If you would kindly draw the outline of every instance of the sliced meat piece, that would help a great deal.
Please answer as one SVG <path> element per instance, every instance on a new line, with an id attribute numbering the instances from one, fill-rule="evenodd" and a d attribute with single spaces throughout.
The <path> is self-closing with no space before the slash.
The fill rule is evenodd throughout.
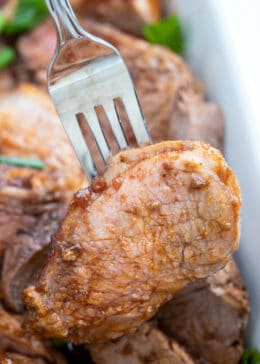
<path id="1" fill-rule="evenodd" d="M 205 141 L 211 145 L 223 150 L 224 140 L 224 122 L 222 113 L 218 105 L 212 102 L 205 102 L 202 95 L 189 88 L 190 89 L 185 89 L 179 92 L 171 119 L 169 132 L 170 138 L 177 140 L 200 140 Z"/>
<path id="2" fill-rule="evenodd" d="M 3 267 L 1 282 L 3 298 L 8 307 L 18 312 L 22 311 L 23 306 L 21 293 L 24 287 L 30 283 L 39 269 L 45 255 L 38 254 L 38 252 L 44 253 L 44 248 L 49 244 L 51 235 L 56 232 L 60 221 L 64 215 L 68 201 L 85 180 L 83 173 L 71 147 L 49 98 L 45 93 L 34 86 L 25 84 L 0 99 L 0 155 L 42 159 L 45 168 L 41 171 L 30 168 L 24 168 L 0 164 L 0 263 Z"/>
<path id="3" fill-rule="evenodd" d="M 218 105 L 205 101 L 203 89 L 182 59 L 171 51 L 162 47 L 151 45 L 143 40 L 134 38 L 119 31 L 114 28 L 88 20 L 84 20 L 83 25 L 88 31 L 110 42 L 119 49 L 128 66 L 137 89 L 153 140 L 157 142 L 162 140 L 183 138 L 194 140 L 198 139 L 210 143 L 215 147 L 222 149 L 223 137 L 223 117 Z M 45 82 L 47 66 L 55 49 L 56 39 L 56 33 L 51 23 L 47 22 L 31 33 L 21 38 L 18 43 L 18 47 L 23 60 L 35 77 L 38 82 Z"/>
<path id="4" fill-rule="evenodd" d="M 67 339 L 75 343 L 86 343 L 116 338 L 136 328 L 155 314 L 161 304 L 171 299 L 174 294 L 189 282 L 204 278 L 222 268 L 238 245 L 240 196 L 239 188 L 235 177 L 219 152 L 205 144 L 188 142 L 166 142 L 152 146 L 125 151 L 111 159 L 104 179 L 94 181 L 89 188 L 79 191 L 75 196 L 60 230 L 52 242 L 52 250 L 47 264 L 38 283 L 25 290 L 25 300 L 29 311 L 28 324 L 34 331 L 43 336 Z"/>
<path id="5" fill-rule="evenodd" d="M 138 35 L 142 35 L 142 31 L 144 24 L 154 22 L 160 19 L 161 15 L 161 8 L 159 0 L 73 0 L 72 3 L 77 11 L 78 10 L 81 16 L 93 17 L 99 20 L 112 23 L 125 31 Z"/>
<path id="6" fill-rule="evenodd" d="M 19 198 L 28 199 L 32 201 L 37 200 L 49 201 L 58 200 L 69 200 L 74 192 L 82 183 L 84 179 L 83 174 L 78 161 L 70 145 L 49 97 L 44 92 L 29 84 L 24 84 L 13 92 L 0 99 L 0 151 L 2 155 L 41 159 L 44 163 L 44 170 L 39 172 L 30 168 L 11 168 L 1 169 L 1 184 L 0 197 L 10 197 L 13 195 L 17 196 L 18 190 L 20 190 Z M 16 184 L 10 184 L 16 177 Z"/>
<path id="7" fill-rule="evenodd" d="M 49 344 L 40 341 L 34 337 L 27 334 L 22 327 L 23 320 L 23 316 L 12 315 L 6 311 L 0 305 L 0 350 L 17 353 L 30 357 L 36 357 L 41 358 L 45 360 L 49 363 L 65 363 L 62 355 L 54 350 Z"/>
<path id="8" fill-rule="evenodd" d="M 112 341 L 91 346 L 90 350 L 94 364 L 143 364 L 147 363 L 154 364 L 194 364 L 193 361 L 181 346 L 177 344 L 177 342 L 168 338 L 151 323 L 145 323 L 137 332 L 123 336 L 122 338 Z"/>
<path id="9" fill-rule="evenodd" d="M 6 69 L 4 69 L 0 70 L 0 95 L 7 92 L 14 87 L 15 83 L 15 81 L 12 74 L 11 70 L 8 68 Z"/>
<path id="10" fill-rule="evenodd" d="M 243 337 L 245 328 L 248 320 L 249 310 L 248 296 L 239 272 L 233 260 L 230 260 L 226 267 L 213 276 L 202 282 L 192 284 L 186 287 L 177 294 L 173 299 L 162 307 L 157 315 L 159 323 L 159 327 L 168 335 L 184 345 L 196 361 L 197 363 L 210 364 L 236 364 L 240 361 L 243 351 Z"/>
<path id="11" fill-rule="evenodd" d="M 57 231 L 61 220 L 65 215 L 67 204 L 61 203 L 50 203 L 37 206 L 33 206 L 24 204 L 20 206 L 22 210 L 14 212 L 14 205 L 9 211 L 4 205 L 2 212 L 0 204 L 0 232 L 2 226 L 6 226 L 3 220 L 6 220 L 6 225 L 8 225 L 8 220 L 13 218 L 13 226 L 8 232 L 10 239 L 6 245 L 2 270 L 2 282 L 1 286 L 2 294 L 2 299 L 7 307 L 17 312 L 22 312 L 24 307 L 22 299 L 24 289 L 33 282 L 42 266 L 44 265 L 47 258 L 49 245 L 51 236 Z M 6 232 L 4 235 L 6 240 Z"/>

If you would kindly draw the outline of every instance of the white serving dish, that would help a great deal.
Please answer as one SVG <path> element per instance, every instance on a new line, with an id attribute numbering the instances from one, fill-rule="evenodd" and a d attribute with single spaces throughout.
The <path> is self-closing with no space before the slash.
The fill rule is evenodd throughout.
<path id="1" fill-rule="evenodd" d="M 259 41 L 260 27 L 260 0 L 164 0 L 169 10 L 175 9 L 181 18 L 186 38 L 186 58 L 197 76 L 204 81 L 209 99 L 215 100 L 221 105 L 226 121 L 226 134 L 225 151 L 227 160 L 234 170 L 240 182 L 243 200 L 242 219 L 242 231 L 241 244 L 236 257 L 249 291 L 252 312 L 248 329 L 247 340 L 249 345 L 260 348 L 260 207 L 260 45 Z"/>

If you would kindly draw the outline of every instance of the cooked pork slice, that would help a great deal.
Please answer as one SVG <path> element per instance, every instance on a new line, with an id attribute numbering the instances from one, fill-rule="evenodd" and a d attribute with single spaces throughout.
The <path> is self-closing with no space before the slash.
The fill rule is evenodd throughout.
<path id="1" fill-rule="evenodd" d="M 4 69 L 0 70 L 0 97 L 1 95 L 1 94 L 5 93 L 14 87 L 15 83 L 12 72 L 11 71 L 8 67 L 7 69 Z"/>
<path id="2" fill-rule="evenodd" d="M 1 155 L 41 159 L 44 163 L 44 167 L 43 171 L 37 171 L 30 168 L 1 169 L 1 185 L 0 196 L 4 198 L 15 196 L 25 200 L 27 199 L 40 201 L 67 200 L 71 198 L 72 192 L 80 186 L 83 181 L 83 174 L 78 161 L 75 156 L 52 104 L 48 96 L 37 88 L 28 84 L 24 84 L 13 92 L 0 99 L 0 149 Z M 16 185 L 11 185 L 9 183 L 16 177 Z"/>
<path id="3" fill-rule="evenodd" d="M 109 22 L 128 32 L 138 35 L 142 35 L 142 31 L 144 24 L 154 22 L 160 19 L 161 15 L 160 0 L 72 0 L 75 10 L 79 10 L 80 15 L 83 16 L 93 17 L 99 20 Z"/>
<path id="4" fill-rule="evenodd" d="M 17 312 L 23 312 L 24 306 L 22 299 L 24 288 L 31 284 L 41 268 L 45 263 L 48 253 L 48 248 L 51 236 L 57 231 L 61 220 L 65 215 L 67 204 L 63 203 L 55 203 L 32 205 L 28 202 L 28 204 L 21 204 L 17 206 L 12 205 L 9 210 L 6 205 L 0 206 L 0 231 L 7 241 L 5 249 L 2 270 L 2 282 L 1 286 L 2 292 L 2 299 L 7 307 Z M 10 225 L 7 220 L 13 220 Z"/>
<path id="5" fill-rule="evenodd" d="M 157 316 L 160 328 L 170 336 L 177 340 L 186 347 L 197 363 L 214 364 L 238 364 L 243 352 L 243 337 L 245 328 L 248 320 L 249 308 L 248 297 L 239 272 L 233 260 L 230 260 L 226 267 L 213 276 L 202 282 L 198 283 L 194 283 L 180 291 L 173 299 L 162 307 Z"/>
<path id="6" fill-rule="evenodd" d="M 23 288 L 31 282 L 43 261 L 44 254 L 37 254 L 49 244 L 51 235 L 55 232 L 65 212 L 68 201 L 83 182 L 84 177 L 79 164 L 69 143 L 58 118 L 48 97 L 45 93 L 30 85 L 24 85 L 0 99 L 0 154 L 10 157 L 23 157 L 31 159 L 40 159 L 44 164 L 43 171 L 27 167 L 18 167 L 4 164 L 0 164 L 0 262 L 3 266 L 1 282 L 4 300 L 8 307 L 20 312 L 23 308 L 22 295 Z"/>
<path id="7" fill-rule="evenodd" d="M 76 194 L 60 230 L 53 240 L 51 253 L 47 264 L 38 282 L 24 291 L 28 310 L 28 324 L 34 332 L 46 337 L 54 337 L 69 340 L 75 343 L 88 343 L 116 338 L 135 329 L 155 314 L 161 304 L 171 299 L 175 293 L 190 282 L 205 278 L 224 266 L 232 253 L 238 247 L 240 194 L 236 179 L 218 151 L 202 143 L 190 142 L 165 142 L 160 144 L 122 152 L 111 159 L 104 179 L 93 181 L 89 188 L 81 190 Z"/>
<path id="8" fill-rule="evenodd" d="M 162 47 L 151 45 L 143 40 L 132 37 L 123 33 L 112 27 L 84 19 L 83 25 L 87 30 L 108 41 L 118 48 L 127 63 L 137 89 L 153 140 L 156 142 L 169 139 L 181 139 L 202 140 L 209 143 L 218 148 L 222 149 L 223 135 L 223 117 L 219 108 L 216 104 L 205 101 L 203 89 L 182 59 L 171 51 Z M 47 22 L 29 34 L 22 37 L 18 43 L 20 53 L 24 61 L 38 82 L 45 82 L 47 66 L 55 49 L 56 34 L 51 22 Z"/>
<path id="9" fill-rule="evenodd" d="M 0 350 L 21 354 L 30 357 L 36 357 L 41 358 L 45 360 L 50 363 L 65 363 L 63 357 L 58 353 L 47 343 L 40 341 L 36 338 L 27 334 L 22 327 L 23 317 L 16 315 L 12 315 L 6 311 L 0 305 Z"/>
<path id="10" fill-rule="evenodd" d="M 89 347 L 94 363 L 97 364 L 143 364 L 147 363 L 152 364 L 194 364 L 193 360 L 192 360 L 182 347 L 173 340 L 168 338 L 151 323 L 146 323 L 138 329 L 135 333 L 126 335 L 119 339 L 95 345 Z"/>

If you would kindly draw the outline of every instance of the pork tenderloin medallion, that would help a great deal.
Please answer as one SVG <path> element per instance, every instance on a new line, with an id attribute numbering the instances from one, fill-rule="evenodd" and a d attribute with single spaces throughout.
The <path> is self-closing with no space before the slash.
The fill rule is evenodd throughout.
<path id="1" fill-rule="evenodd" d="M 194 364 L 194 362 L 186 352 L 184 348 L 180 346 L 177 342 L 164 335 L 151 321 L 142 325 L 135 333 L 126 335 L 119 339 L 90 346 L 89 349 L 95 364 L 143 364 L 147 363 L 152 364 Z"/>
<path id="2" fill-rule="evenodd" d="M 104 179 L 93 181 L 89 188 L 81 190 L 76 194 L 58 234 L 53 238 L 51 251 L 48 262 L 38 282 L 25 290 L 25 300 L 28 310 L 28 327 L 43 337 L 53 337 L 69 340 L 75 343 L 88 343 L 112 339 L 134 330 L 156 313 L 161 304 L 171 299 L 174 294 L 190 282 L 205 278 L 223 267 L 238 246 L 239 230 L 240 193 L 237 180 L 219 152 L 207 145 L 197 142 L 166 142 L 156 145 L 121 152 L 110 160 Z"/>
<path id="3" fill-rule="evenodd" d="M 197 363 L 214 364 L 238 364 L 244 351 L 243 340 L 244 334 L 249 315 L 249 306 L 248 295 L 237 267 L 232 258 L 225 267 L 214 275 L 201 282 L 196 282 L 184 288 L 176 294 L 174 298 L 160 309 L 156 316 L 161 330 L 182 344 L 192 356 Z"/>
<path id="4" fill-rule="evenodd" d="M 19 356 L 27 358 L 29 364 L 29 358 L 31 357 L 35 358 L 35 363 L 37 363 L 37 359 L 40 363 L 59 364 L 66 364 L 66 361 L 62 354 L 57 351 L 51 346 L 49 342 L 45 341 L 41 341 L 35 337 L 26 333 L 22 327 L 24 317 L 20 315 L 14 315 L 7 312 L 0 304 L 0 350 L 12 353 L 12 355 Z"/>
<path id="5" fill-rule="evenodd" d="M 101 21 L 109 22 L 126 31 L 139 36 L 143 34 L 143 27 L 145 23 L 151 23 L 159 20 L 161 16 L 161 8 L 159 0 L 73 0 L 72 4 L 77 12 L 77 9 L 81 16 L 93 17 Z"/>

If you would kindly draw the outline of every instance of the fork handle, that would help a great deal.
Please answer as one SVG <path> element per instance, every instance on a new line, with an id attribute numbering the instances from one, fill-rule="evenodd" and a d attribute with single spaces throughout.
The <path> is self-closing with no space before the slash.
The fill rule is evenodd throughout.
<path id="1" fill-rule="evenodd" d="M 74 38 L 80 38 L 83 36 L 83 32 L 86 34 L 81 27 L 76 17 L 68 0 L 45 0 L 47 6 L 56 26 L 58 37 L 60 45 L 62 45 L 68 40 Z"/>

